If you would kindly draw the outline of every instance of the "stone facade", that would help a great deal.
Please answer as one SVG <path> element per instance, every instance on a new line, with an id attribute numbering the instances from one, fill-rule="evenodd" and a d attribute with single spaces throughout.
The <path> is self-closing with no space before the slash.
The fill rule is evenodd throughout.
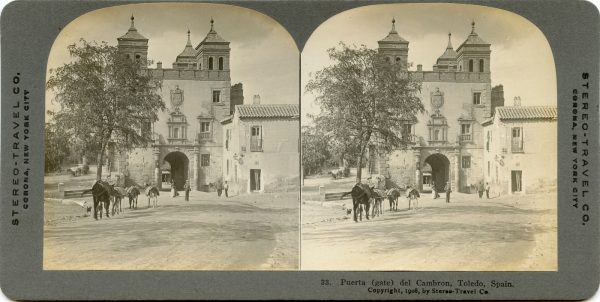
<path id="1" fill-rule="evenodd" d="M 139 185 L 153 184 L 163 189 L 170 188 L 172 179 L 178 189 L 182 189 L 188 179 L 194 190 L 208 190 L 210 184 L 215 183 L 222 175 L 222 165 L 223 133 L 220 121 L 231 114 L 230 104 L 231 86 L 229 63 L 230 51 L 229 42 L 220 37 L 214 28 L 214 21 L 211 20 L 210 29 L 205 38 L 194 48 L 188 31 L 187 42 L 183 50 L 175 59 L 171 68 L 164 68 L 162 63 L 158 62 L 155 68 L 144 69 L 155 78 L 162 80 L 162 86 L 159 92 L 168 109 L 158 113 L 158 121 L 141 125 L 139 130 L 152 136 L 153 142 L 145 148 L 137 148 L 126 154 L 122 152 L 118 171 L 126 176 L 130 183 Z M 118 39 L 119 50 L 133 59 L 146 62 L 149 39 L 138 33 L 132 16 L 131 26 L 126 34 Z M 243 94 L 242 85 L 238 84 L 235 89 L 237 99 Z"/>
<path id="2" fill-rule="evenodd" d="M 471 32 L 463 43 L 454 52 L 450 34 L 447 48 L 433 66 L 433 70 L 425 72 L 420 64 L 416 71 L 408 69 L 407 64 L 402 64 L 413 78 L 422 81 L 422 89 L 419 95 L 425 107 L 425 112 L 417 117 L 417 121 L 407 121 L 406 125 L 412 144 L 402 149 L 395 150 L 388 154 L 372 155 L 378 151 L 371 150 L 369 173 L 384 175 L 391 186 L 400 186 L 415 185 L 422 191 L 430 190 L 432 179 L 438 190 L 442 190 L 447 182 L 451 183 L 452 191 L 469 192 L 476 183 L 483 180 L 483 130 L 481 123 L 492 116 L 492 99 L 498 103 L 503 95 L 497 87 L 492 95 L 490 60 L 490 44 L 481 39 L 475 31 L 475 26 L 473 22 Z M 386 38 L 379 42 L 379 52 L 388 57 L 388 61 L 394 64 L 406 62 L 408 54 L 408 42 L 400 37 L 393 24 L 392 29 Z"/>
<path id="3" fill-rule="evenodd" d="M 495 191 L 502 194 L 529 193 L 544 191 L 555 190 L 557 183 L 557 113 L 555 107 L 541 106 L 512 106 L 508 107 L 498 107 L 495 116 L 483 123 L 485 132 L 484 169 L 485 179 Z"/>
<path id="4" fill-rule="evenodd" d="M 237 105 L 232 117 L 223 120 L 225 146 L 223 153 L 223 178 L 229 182 L 231 194 L 239 194 L 249 192 L 269 192 L 285 190 L 297 190 L 299 185 L 299 171 L 300 167 L 299 146 L 299 105 L 252 105 Z"/>

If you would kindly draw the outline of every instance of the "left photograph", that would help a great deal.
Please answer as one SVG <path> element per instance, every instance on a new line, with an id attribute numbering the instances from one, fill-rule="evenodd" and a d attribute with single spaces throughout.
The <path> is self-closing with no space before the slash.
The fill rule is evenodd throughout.
<path id="1" fill-rule="evenodd" d="M 281 25 L 269 17 L 253 10 L 228 5 L 159 3 L 115 6 L 90 12 L 79 17 L 61 29 L 48 58 L 46 84 L 43 270 L 299 270 L 300 165 L 299 160 L 299 51 L 293 39 Z"/>

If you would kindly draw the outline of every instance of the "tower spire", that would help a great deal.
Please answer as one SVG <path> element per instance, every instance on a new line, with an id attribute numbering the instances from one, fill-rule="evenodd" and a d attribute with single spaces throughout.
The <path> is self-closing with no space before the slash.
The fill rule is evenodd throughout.
<path id="1" fill-rule="evenodd" d="M 447 49 L 453 49 L 453 47 L 451 41 L 451 33 L 449 33 L 448 36 L 448 42 Z"/>
<path id="2" fill-rule="evenodd" d="M 211 22 L 211 26 L 210 31 L 214 31 L 214 21 L 212 17 L 211 16 L 210 24 Z"/>
<path id="3" fill-rule="evenodd" d="M 471 34 L 475 34 L 475 21 L 473 20 L 471 24 L 472 25 L 472 29 Z"/>
<path id="4" fill-rule="evenodd" d="M 135 29 L 134 22 L 134 17 L 132 13 L 130 20 L 131 18 L 131 24 L 130 29 Z"/>
<path id="5" fill-rule="evenodd" d="M 395 26 L 395 23 L 396 21 L 394 17 L 392 20 L 392 28 L 390 32 L 391 33 L 397 33 Z"/>
<path id="6" fill-rule="evenodd" d="M 187 35 L 188 37 L 186 46 L 190 46 L 192 45 L 191 42 L 190 35 L 190 31 L 188 27 Z"/>

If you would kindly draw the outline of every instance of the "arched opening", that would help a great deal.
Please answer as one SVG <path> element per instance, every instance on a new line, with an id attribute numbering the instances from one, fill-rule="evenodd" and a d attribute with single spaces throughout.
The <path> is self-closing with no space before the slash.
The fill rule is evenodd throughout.
<path id="1" fill-rule="evenodd" d="M 473 72 L 474 64 L 472 59 L 470 59 L 469 62 L 469 72 Z"/>
<path id="2" fill-rule="evenodd" d="M 213 58 L 211 57 L 209 57 L 208 64 L 208 68 L 209 70 L 213 70 Z"/>
<path id="3" fill-rule="evenodd" d="M 170 153 L 165 156 L 164 161 L 168 162 L 170 166 L 170 177 L 174 182 L 175 186 L 178 190 L 182 190 L 188 177 L 189 164 L 189 160 L 185 154 L 179 151 L 175 151 Z"/>
<path id="4" fill-rule="evenodd" d="M 429 186 L 435 186 L 438 192 L 442 192 L 446 184 L 449 180 L 450 162 L 446 156 L 438 153 L 439 154 L 433 154 L 426 158 L 425 161 L 426 167 L 428 164 L 430 168 L 424 167 L 423 171 L 430 171 L 430 175 Z"/>
<path id="5" fill-rule="evenodd" d="M 218 62 L 218 68 L 219 70 L 223 70 L 224 68 L 224 61 L 223 57 L 219 57 Z"/>
<path id="6" fill-rule="evenodd" d="M 484 61 L 485 60 L 481 59 L 479 61 L 479 72 L 484 72 Z"/>

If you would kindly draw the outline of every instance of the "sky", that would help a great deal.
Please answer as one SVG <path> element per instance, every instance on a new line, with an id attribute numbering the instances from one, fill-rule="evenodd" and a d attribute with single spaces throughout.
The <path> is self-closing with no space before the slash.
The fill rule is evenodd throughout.
<path id="1" fill-rule="evenodd" d="M 77 42 L 82 38 L 88 41 L 105 41 L 110 45 L 117 45 L 117 37 L 124 35 L 130 27 L 130 18 L 133 13 L 135 20 L 135 26 L 140 34 L 149 39 L 148 58 L 154 61 L 153 69 L 159 61 L 163 63 L 163 68 L 171 68 L 176 56 L 182 52 L 187 42 L 187 29 L 191 31 L 192 44 L 195 48 L 209 31 L 211 17 L 215 21 L 214 28 L 221 37 L 230 42 L 231 54 L 231 84 L 243 82 L 245 102 L 252 101 L 253 95 L 260 94 L 262 103 L 298 103 L 299 97 L 298 85 L 299 79 L 299 52 L 295 43 L 289 33 L 275 21 L 267 16 L 252 10 L 233 6 L 217 4 L 177 4 L 157 3 L 155 4 L 138 4 L 117 6 L 93 11 L 83 15 L 68 24 L 61 32 L 55 41 L 49 56 L 48 69 L 58 67 L 71 60 L 66 47 Z M 51 107 L 50 100 L 53 95 L 47 94 L 46 105 Z"/>
<path id="2" fill-rule="evenodd" d="M 326 51 L 330 48 L 338 46 L 340 41 L 350 45 L 365 45 L 376 50 L 378 40 L 383 39 L 391 31 L 392 19 L 396 19 L 396 29 L 401 37 L 409 41 L 408 61 L 413 63 L 412 70 L 416 70 L 417 64 L 422 64 L 425 71 L 431 70 L 437 59 L 445 51 L 448 41 L 448 32 L 452 33 L 452 41 L 455 51 L 471 32 L 471 22 L 475 21 L 475 31 L 482 39 L 491 44 L 491 68 L 492 86 L 500 84 L 504 85 L 505 105 L 511 105 L 515 96 L 521 96 L 522 106 L 535 105 L 556 105 L 557 96 L 556 85 L 556 74 L 552 52 L 546 39 L 540 30 L 526 19 L 516 14 L 503 10 L 474 5 L 448 4 L 383 4 L 352 9 L 334 16 L 319 26 L 308 40 L 302 52 L 301 76 L 303 124 L 310 124 L 310 120 L 305 118 L 306 114 L 316 114 L 320 111 L 318 105 L 314 103 L 314 95 L 303 91 L 311 74 L 331 64 Z"/>

